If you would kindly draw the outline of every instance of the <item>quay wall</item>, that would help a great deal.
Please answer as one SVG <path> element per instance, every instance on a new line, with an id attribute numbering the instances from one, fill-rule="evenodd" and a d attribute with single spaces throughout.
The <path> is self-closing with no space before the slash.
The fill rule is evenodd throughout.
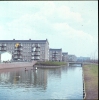
<path id="1" fill-rule="evenodd" d="M 36 64 L 37 61 L 34 61 L 30 62 L 18 62 L 6 63 L 0 63 L 0 69 L 15 68 L 27 67 L 31 67 Z"/>

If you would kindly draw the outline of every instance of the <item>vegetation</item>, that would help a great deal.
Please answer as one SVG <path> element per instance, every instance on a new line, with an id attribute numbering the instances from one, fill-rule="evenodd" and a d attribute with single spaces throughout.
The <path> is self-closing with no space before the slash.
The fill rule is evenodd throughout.
<path id="1" fill-rule="evenodd" d="M 44 62 L 37 62 L 36 65 L 40 65 L 51 66 L 57 66 L 66 65 L 66 63 L 64 62 L 52 61 L 48 61 Z"/>
<path id="2" fill-rule="evenodd" d="M 85 86 L 86 95 L 86 99 L 98 99 L 98 65 L 92 64 L 88 65 L 85 65 L 83 69 L 84 70 L 84 74 Z"/>

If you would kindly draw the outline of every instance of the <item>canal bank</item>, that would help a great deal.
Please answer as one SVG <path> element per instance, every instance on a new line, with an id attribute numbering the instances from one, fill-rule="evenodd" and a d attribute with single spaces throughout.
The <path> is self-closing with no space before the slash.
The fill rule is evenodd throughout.
<path id="1" fill-rule="evenodd" d="M 90 64 L 88 65 L 84 65 L 83 68 L 84 77 L 85 87 L 85 91 L 86 95 L 85 99 L 98 99 L 98 65 L 94 64 Z"/>
<path id="2" fill-rule="evenodd" d="M 39 60 L 36 64 L 36 65 L 45 66 L 56 66 L 67 65 L 67 63 L 65 62 L 53 61 L 49 61 L 41 62 L 43 61 L 40 62 Z"/>
<path id="3" fill-rule="evenodd" d="M 66 62 L 62 62 L 54 61 L 47 61 L 45 62 L 37 62 L 34 66 L 38 68 L 59 68 L 63 66 L 66 66 L 68 64 Z"/>
<path id="4" fill-rule="evenodd" d="M 0 69 L 4 69 L 15 68 L 28 67 L 30 67 L 31 65 L 31 67 L 36 64 L 37 61 L 33 61 L 31 62 L 17 62 L 5 63 L 0 63 Z"/>
<path id="5" fill-rule="evenodd" d="M 47 69 L 52 68 L 60 68 L 62 66 L 45 66 L 41 65 L 43 66 L 39 65 L 33 65 L 38 68 L 43 68 Z"/>

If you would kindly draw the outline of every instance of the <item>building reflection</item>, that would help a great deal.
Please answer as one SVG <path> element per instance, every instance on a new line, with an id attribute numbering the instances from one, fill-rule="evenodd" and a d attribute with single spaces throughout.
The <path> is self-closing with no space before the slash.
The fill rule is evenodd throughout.
<path id="1" fill-rule="evenodd" d="M 50 77 L 51 76 L 54 77 L 61 78 L 61 68 L 58 68 L 54 69 L 50 69 L 48 73 Z"/>
<path id="2" fill-rule="evenodd" d="M 34 71 L 35 76 L 34 74 L 34 86 L 41 87 L 44 89 L 46 89 L 47 85 L 47 74 L 48 70 L 47 70 L 39 69 L 41 70 L 37 70 L 37 74 L 35 74 L 35 73 Z"/>
<path id="3" fill-rule="evenodd" d="M 4 73 L 5 72 L 1 73 L 0 74 L 0 82 L 8 82 L 10 79 L 10 72 Z"/>
<path id="4" fill-rule="evenodd" d="M 5 72 L 0 72 L 0 84 L 3 83 L 6 85 L 8 85 L 8 83 L 9 83 L 15 86 L 19 86 L 20 85 L 22 87 L 26 87 L 31 88 L 29 87 L 39 88 L 45 90 L 47 87 L 47 83 L 48 77 L 53 78 L 61 78 L 61 72 L 68 72 L 66 71 L 70 70 L 74 71 L 76 68 L 77 67 L 69 66 L 62 66 L 64 67 L 53 69 L 41 69 L 33 70 L 29 69 L 28 71 L 20 70 L 15 70 L 11 71 L 10 69 L 7 73 L 7 71 Z"/>
<path id="5" fill-rule="evenodd" d="M 27 71 L 22 70 L 24 71 L 21 70 L 19 71 L 20 70 L 16 71 L 2 72 L 0 74 L 0 85 L 2 82 L 6 85 L 8 84 L 6 83 L 11 83 L 13 85 L 14 83 L 14 86 L 17 85 L 15 86 L 20 85 L 21 87 L 25 87 L 28 86 L 28 88 L 32 86 L 33 87 L 37 88 L 41 88 L 45 90 L 47 86 L 47 72 L 49 71 L 41 69 L 35 70 L 31 70 L 31 69 Z"/>
<path id="6" fill-rule="evenodd" d="M 68 66 L 62 66 L 61 68 L 62 72 L 67 72 L 68 68 Z"/>

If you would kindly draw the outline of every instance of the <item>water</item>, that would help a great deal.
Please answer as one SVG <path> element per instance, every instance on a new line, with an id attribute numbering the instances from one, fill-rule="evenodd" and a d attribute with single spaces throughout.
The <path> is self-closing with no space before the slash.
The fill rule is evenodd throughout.
<path id="1" fill-rule="evenodd" d="M 28 66 L 28 71 L 25 71 L 24 68 L 15 69 L 1 70 L 0 71 L 0 100 L 25 100 L 42 99 L 83 99 L 83 89 L 82 72 L 82 67 L 74 67 L 72 66 L 70 67 L 65 66 L 61 68 L 51 69 L 44 69 L 30 70 L 33 68 L 29 67 Z"/>

